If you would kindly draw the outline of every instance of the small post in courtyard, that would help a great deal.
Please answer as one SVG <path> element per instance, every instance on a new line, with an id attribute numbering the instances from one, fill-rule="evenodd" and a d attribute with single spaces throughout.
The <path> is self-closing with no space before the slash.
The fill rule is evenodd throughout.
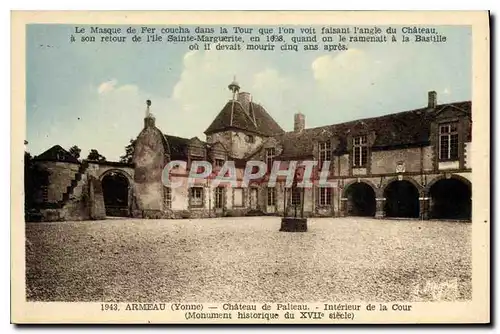
<path id="1" fill-rule="evenodd" d="M 298 169 L 294 176 L 294 177 L 290 193 L 291 194 L 290 202 L 285 199 L 284 216 L 281 221 L 281 226 L 280 231 L 287 232 L 307 232 L 307 218 L 304 218 L 304 187 L 299 194 L 300 206 L 300 217 L 297 217 L 297 203 L 293 204 L 293 197 L 297 192 L 298 189 L 297 184 Z M 288 211 L 287 204 L 294 206 L 294 217 L 288 217 Z M 286 185 L 285 187 L 285 197 L 286 199 Z"/>
<path id="2" fill-rule="evenodd" d="M 284 200 L 283 213 L 283 217 L 284 219 L 287 215 L 287 189 L 285 185 L 285 183 L 283 187 L 284 191 Z"/>

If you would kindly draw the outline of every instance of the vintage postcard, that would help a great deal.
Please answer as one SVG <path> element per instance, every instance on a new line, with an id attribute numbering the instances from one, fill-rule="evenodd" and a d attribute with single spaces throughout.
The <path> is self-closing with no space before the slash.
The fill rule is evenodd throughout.
<path id="1" fill-rule="evenodd" d="M 490 162 L 489 12 L 230 12 L 43 12 L 12 12 L 12 317 L 13 323 L 249 323 L 253 324 L 488 323 L 490 319 Z"/>

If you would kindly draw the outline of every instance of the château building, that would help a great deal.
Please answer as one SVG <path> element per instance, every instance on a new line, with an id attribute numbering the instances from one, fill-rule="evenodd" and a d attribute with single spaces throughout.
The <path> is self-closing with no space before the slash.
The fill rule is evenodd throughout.
<path id="1" fill-rule="evenodd" d="M 421 108 L 387 115 L 312 128 L 306 128 L 306 115 L 298 113 L 293 116 L 294 130 L 289 132 L 284 131 L 263 106 L 254 102 L 250 93 L 241 91 L 238 83 L 233 81 L 229 86 L 232 96 L 205 131 L 205 139 L 170 136 L 158 128 L 148 104 L 143 129 L 136 137 L 132 164 L 105 162 L 78 161 L 60 147 L 55 146 L 34 159 L 48 174 L 46 183 L 38 189 L 37 204 L 40 220 L 98 219 L 111 215 L 151 218 L 183 218 L 254 215 L 283 215 L 285 208 L 301 205 L 306 216 L 339 217 L 343 216 L 402 217 L 426 219 L 471 219 L 471 133 L 472 121 L 470 101 L 442 104 L 438 104 L 436 91 L 429 92 Z M 227 161 L 234 161 L 240 182 L 247 160 L 259 160 L 271 167 L 274 161 L 317 161 L 319 166 L 329 161 L 328 187 L 320 187 L 317 173 L 313 173 L 313 187 L 305 188 L 303 194 L 286 189 L 284 181 L 279 181 L 275 187 L 268 187 L 266 176 L 246 187 L 215 186 L 210 177 L 194 184 L 183 183 L 181 187 L 171 188 L 164 185 L 162 175 L 165 165 L 172 160 L 187 161 L 187 171 L 172 172 L 171 178 L 178 180 L 185 179 L 193 161 L 201 160 L 211 162 L 215 171 Z"/>

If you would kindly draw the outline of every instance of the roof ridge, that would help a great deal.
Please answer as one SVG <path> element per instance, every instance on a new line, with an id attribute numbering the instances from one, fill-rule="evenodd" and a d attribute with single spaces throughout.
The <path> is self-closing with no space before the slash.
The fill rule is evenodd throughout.
<path id="1" fill-rule="evenodd" d="M 362 122 L 377 119 L 393 118 L 394 116 L 398 116 L 409 113 L 414 113 L 417 111 L 423 111 L 428 109 L 426 106 L 421 108 L 413 109 L 392 113 L 382 115 L 378 116 L 366 117 L 368 118 L 355 119 L 339 123 L 336 123 L 314 127 L 304 129 L 303 131 L 311 130 L 315 130 L 337 126 L 346 125 L 350 123 Z M 471 100 L 466 100 L 460 101 L 450 103 L 438 104 L 434 109 L 442 108 L 448 106 L 452 106 L 461 109 L 463 109 L 455 105 L 457 104 L 471 103 Z M 295 131 L 291 130 L 284 133 L 295 133 Z"/>
<path id="2" fill-rule="evenodd" d="M 79 163 L 78 159 L 75 157 L 67 150 L 60 145 L 56 144 L 51 147 L 43 152 L 35 156 L 34 157 L 35 160 L 58 160 L 62 161 L 69 162 Z M 67 158 L 63 159 L 60 159 L 59 156 L 58 152 L 62 152 L 65 156 Z M 54 157 L 50 155 L 54 153 L 52 152 L 57 152 L 56 156 Z"/>
<path id="3" fill-rule="evenodd" d="M 249 112 L 251 108 L 252 114 L 252 120 L 255 126 L 257 127 L 257 121 L 256 123 L 255 113 L 253 109 L 254 109 L 253 106 L 252 101 L 250 101 L 249 106 Z"/>
<path id="4" fill-rule="evenodd" d="M 233 123 L 234 109 L 234 105 L 235 99 L 232 99 L 231 102 L 231 110 L 230 121 L 230 125 L 231 127 Z"/>
<path id="5" fill-rule="evenodd" d="M 175 138 L 180 139 L 186 140 L 188 141 L 192 139 L 184 137 L 183 137 L 172 135 L 165 133 L 164 132 L 164 136 Z M 197 137 L 196 135 L 195 137 Z"/>

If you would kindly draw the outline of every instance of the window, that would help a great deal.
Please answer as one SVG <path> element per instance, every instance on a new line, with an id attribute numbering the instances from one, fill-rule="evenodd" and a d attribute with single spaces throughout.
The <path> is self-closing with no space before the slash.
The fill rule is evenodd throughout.
<path id="1" fill-rule="evenodd" d="M 203 188 L 201 187 L 194 187 L 190 188 L 190 206 L 193 207 L 202 207 L 203 205 Z"/>
<path id="2" fill-rule="evenodd" d="M 48 187 L 47 185 L 43 185 L 42 187 L 41 185 L 42 197 L 42 201 L 45 203 L 49 202 L 48 201 Z"/>
<path id="3" fill-rule="evenodd" d="M 222 187 L 218 187 L 216 188 L 215 189 L 215 208 L 223 208 L 224 204 L 224 188 Z"/>
<path id="4" fill-rule="evenodd" d="M 439 126 L 439 156 L 440 160 L 458 160 L 458 125 L 455 121 L 455 123 L 443 124 Z"/>
<path id="5" fill-rule="evenodd" d="M 193 163 L 195 161 L 204 161 L 204 159 L 203 157 L 195 156 L 191 156 L 190 159 L 191 163 L 190 161 L 191 167 Z M 202 166 L 198 166 L 197 171 L 195 172 L 199 173 L 203 173 L 204 171 L 204 167 Z"/>
<path id="6" fill-rule="evenodd" d="M 299 205 L 301 202 L 301 189 L 297 188 L 292 188 L 292 195 L 291 204 L 294 205 Z"/>
<path id="7" fill-rule="evenodd" d="M 249 143 L 254 143 L 255 140 L 253 135 L 247 135 L 246 137 L 246 141 Z"/>
<path id="8" fill-rule="evenodd" d="M 276 204 L 276 188 L 272 188 L 268 187 L 267 190 L 267 205 L 270 206 L 275 206 Z"/>
<path id="9" fill-rule="evenodd" d="M 222 167 L 224 165 L 225 161 L 224 159 L 215 159 L 215 166 L 218 167 Z"/>
<path id="10" fill-rule="evenodd" d="M 367 163 L 368 153 L 367 141 L 367 137 L 365 136 L 358 136 L 353 139 L 353 166 L 356 167 L 365 167 Z"/>
<path id="11" fill-rule="evenodd" d="M 171 209 L 172 205 L 172 195 L 171 188 L 169 187 L 164 187 L 164 207 L 167 209 Z"/>
<path id="12" fill-rule="evenodd" d="M 319 168 L 322 169 L 324 161 L 331 161 L 331 142 L 329 141 L 325 142 L 323 142 L 319 143 Z"/>
<path id="13" fill-rule="evenodd" d="M 331 205 L 332 191 L 332 189 L 331 188 L 323 187 L 321 188 L 319 188 L 319 205 L 322 206 L 327 206 Z"/>
<path id="14" fill-rule="evenodd" d="M 266 151 L 266 162 L 269 172 L 272 168 L 272 167 L 276 153 L 275 150 L 275 148 L 267 148 Z"/>

